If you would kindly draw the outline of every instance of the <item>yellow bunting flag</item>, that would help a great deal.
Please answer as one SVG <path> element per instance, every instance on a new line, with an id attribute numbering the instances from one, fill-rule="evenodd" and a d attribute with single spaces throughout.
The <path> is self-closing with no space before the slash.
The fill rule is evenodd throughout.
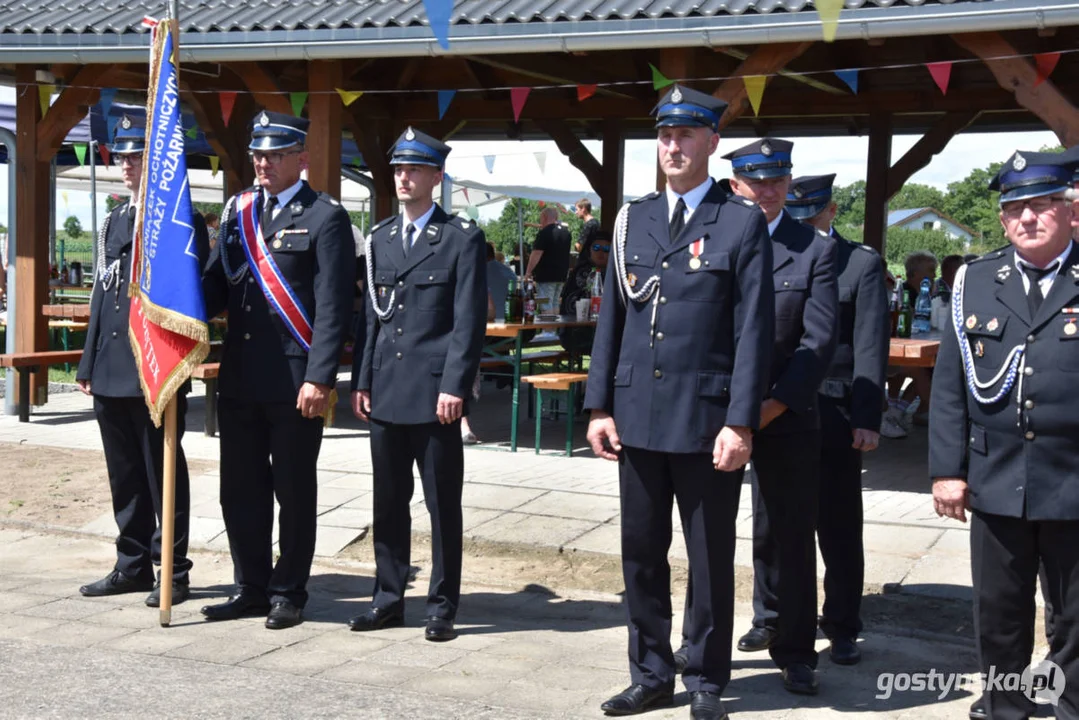
<path id="1" fill-rule="evenodd" d="M 61 196 L 63 201 L 64 209 L 68 209 L 69 199 L 67 191 L 61 191 Z"/>
<path id="2" fill-rule="evenodd" d="M 49 84 L 43 84 L 38 86 L 39 98 L 41 109 L 41 114 L 44 118 L 50 105 L 51 98 L 56 89 L 55 85 Z"/>
<path id="3" fill-rule="evenodd" d="M 363 91 L 350 91 L 339 88 L 335 88 L 342 100 L 343 104 L 347 107 L 360 98 L 364 94 Z"/>
<path id="4" fill-rule="evenodd" d="M 823 38 L 825 42 L 834 42 L 836 35 L 839 16 L 844 4 L 844 0 L 814 0 L 817 9 L 821 18 L 823 34 Z"/>
<path id="5" fill-rule="evenodd" d="M 759 115 L 760 106 L 762 101 L 767 79 L 765 76 L 744 76 L 743 79 L 747 94 L 749 100 L 755 115 Z"/>
<path id="6" fill-rule="evenodd" d="M 216 156 L 209 156 L 209 160 L 211 168 L 212 177 L 216 177 L 219 170 L 220 158 Z"/>

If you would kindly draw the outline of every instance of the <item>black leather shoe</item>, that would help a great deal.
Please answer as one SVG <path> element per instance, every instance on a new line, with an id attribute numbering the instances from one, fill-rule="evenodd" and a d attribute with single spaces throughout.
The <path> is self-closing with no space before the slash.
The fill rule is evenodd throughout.
<path id="1" fill-rule="evenodd" d="M 739 651 L 746 652 L 755 652 L 765 650 L 771 647 L 775 640 L 777 633 L 774 629 L 763 627 L 754 627 L 740 638 L 737 646 Z"/>
<path id="2" fill-rule="evenodd" d="M 458 633 L 455 629 L 453 620 L 447 618 L 435 617 L 428 617 L 424 635 L 426 640 L 434 642 L 445 642 L 450 641 L 458 637 Z"/>
<path id="3" fill-rule="evenodd" d="M 693 694 L 690 707 L 691 712 L 690 716 L 692 720 L 726 720 L 728 716 L 719 696 L 710 692 L 698 691 Z"/>
<path id="4" fill-rule="evenodd" d="M 220 604 L 201 607 L 201 613 L 209 620 L 233 620 L 246 617 L 266 616 L 270 610 L 270 605 L 268 601 L 251 593 L 241 593 Z"/>
<path id="5" fill-rule="evenodd" d="M 971 706 L 968 715 L 971 720 L 988 720 L 988 715 L 985 703 L 984 697 L 979 697 Z"/>
<path id="6" fill-rule="evenodd" d="M 303 622 L 302 613 L 302 609 L 287 601 L 278 601 L 273 604 L 269 612 L 264 626 L 269 629 L 283 629 L 297 626 Z"/>
<path id="7" fill-rule="evenodd" d="M 136 592 L 146 592 L 153 589 L 155 582 L 151 579 L 145 579 L 131 578 L 114 569 L 109 575 L 93 583 L 80 587 L 79 591 L 83 596 L 92 597 L 108 596 Z"/>
<path id="8" fill-rule="evenodd" d="M 856 665 L 861 659 L 861 654 L 854 638 L 838 637 L 830 640 L 830 657 L 833 663 L 841 665 Z"/>
<path id="9" fill-rule="evenodd" d="M 348 625 L 351 630 L 359 632 L 380 630 L 386 628 L 403 626 L 404 622 L 403 608 L 399 606 L 390 606 L 381 608 L 372 607 L 362 614 L 349 618 Z"/>
<path id="10" fill-rule="evenodd" d="M 682 674 L 688 662 L 688 647 L 684 642 L 681 647 L 676 651 L 673 654 L 675 669 L 676 674 Z"/>
<path id="11" fill-rule="evenodd" d="M 601 705 L 601 709 L 605 714 L 613 716 L 622 716 L 638 714 L 654 708 L 670 706 L 673 702 L 673 686 L 657 689 L 649 688 L 640 684 L 634 684 L 607 700 Z"/>
<path id="12" fill-rule="evenodd" d="M 190 590 L 188 582 L 182 583 L 174 581 L 172 587 L 172 605 L 178 605 L 190 598 Z M 161 586 L 160 579 L 155 584 L 153 589 L 146 599 L 145 604 L 150 607 L 160 607 Z"/>
<path id="13" fill-rule="evenodd" d="M 782 670 L 783 681 L 785 689 L 792 693 L 804 695 L 818 695 L 819 687 L 816 671 L 802 663 L 793 663 Z"/>

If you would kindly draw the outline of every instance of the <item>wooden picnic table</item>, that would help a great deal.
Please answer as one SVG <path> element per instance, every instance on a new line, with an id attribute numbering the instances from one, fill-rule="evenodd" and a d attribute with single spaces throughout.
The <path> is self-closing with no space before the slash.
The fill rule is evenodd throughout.
<path id="1" fill-rule="evenodd" d="M 90 317 L 90 305 L 88 304 L 46 304 L 41 307 L 42 315 L 49 318 L 54 318 L 84 321 L 89 321 Z"/>
<path id="2" fill-rule="evenodd" d="M 890 343 L 888 364 L 892 366 L 915 367 L 934 367 L 940 346 L 939 333 L 931 333 L 918 338 L 891 338 Z"/>
<path id="3" fill-rule="evenodd" d="M 526 331 L 545 332 L 571 327 L 596 327 L 596 321 L 592 320 L 578 321 L 575 316 L 558 316 L 558 319 L 545 319 L 527 323 L 487 323 L 485 334 L 487 338 L 498 338 L 500 342 L 488 343 L 484 349 L 484 360 L 498 360 L 506 362 L 513 369 L 512 390 L 510 451 L 516 452 L 518 444 L 519 398 L 522 364 L 529 361 L 529 356 L 523 352 L 523 336 Z M 570 354 L 569 360 L 571 367 L 574 359 Z M 541 408 L 536 408 L 536 412 L 541 412 Z M 575 410 L 570 407 L 569 412 Z"/>

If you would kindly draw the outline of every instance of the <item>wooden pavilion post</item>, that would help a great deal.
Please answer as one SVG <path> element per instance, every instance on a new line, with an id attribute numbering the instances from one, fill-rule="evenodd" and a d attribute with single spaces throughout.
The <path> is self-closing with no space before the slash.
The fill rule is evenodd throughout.
<path id="1" fill-rule="evenodd" d="M 600 187 L 596 189 L 600 196 L 603 209 L 601 216 L 601 227 L 608 232 L 613 231 L 615 218 L 622 203 L 623 191 L 624 153 L 624 143 L 620 123 L 613 119 L 607 119 L 603 125 L 602 152 L 602 171 Z"/>
<path id="2" fill-rule="evenodd" d="M 867 246 L 872 247 L 884 255 L 887 219 L 888 187 L 888 178 L 890 166 L 892 132 L 890 116 L 883 112 L 876 112 L 870 115 L 864 230 L 863 241 Z"/>
<path id="3" fill-rule="evenodd" d="M 342 68 L 339 60 L 314 60 L 308 62 L 308 83 L 311 93 L 309 101 L 310 132 L 307 139 L 307 150 L 309 154 L 308 181 L 315 190 L 321 191 L 339 199 L 341 194 L 341 159 L 342 101 L 335 89 L 341 86 Z"/>

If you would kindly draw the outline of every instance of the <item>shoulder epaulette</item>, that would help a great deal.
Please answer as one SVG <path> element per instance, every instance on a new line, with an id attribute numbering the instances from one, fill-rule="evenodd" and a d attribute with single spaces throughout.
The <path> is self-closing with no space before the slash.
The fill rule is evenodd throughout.
<path id="1" fill-rule="evenodd" d="M 388 225 L 398 217 L 397 215 L 392 215 L 374 225 L 370 230 L 369 233 L 372 234 L 375 232 Z"/>
<path id="2" fill-rule="evenodd" d="M 747 207 L 758 207 L 755 202 L 743 196 L 735 194 L 730 195 L 730 199 Z"/>
<path id="3" fill-rule="evenodd" d="M 335 207 L 340 206 L 340 202 L 336 199 L 327 193 L 323 192 L 319 192 L 318 197 L 320 199 Z"/>
<path id="4" fill-rule="evenodd" d="M 660 194 L 657 190 L 653 192 L 629 201 L 631 203 L 639 203 L 644 201 L 653 199 L 658 198 Z"/>
<path id="5" fill-rule="evenodd" d="M 965 264 L 968 265 L 981 262 L 988 260 L 995 260 L 999 259 L 1005 255 L 1007 250 L 1010 248 L 1010 245 L 1006 245 L 989 252 Z"/>

